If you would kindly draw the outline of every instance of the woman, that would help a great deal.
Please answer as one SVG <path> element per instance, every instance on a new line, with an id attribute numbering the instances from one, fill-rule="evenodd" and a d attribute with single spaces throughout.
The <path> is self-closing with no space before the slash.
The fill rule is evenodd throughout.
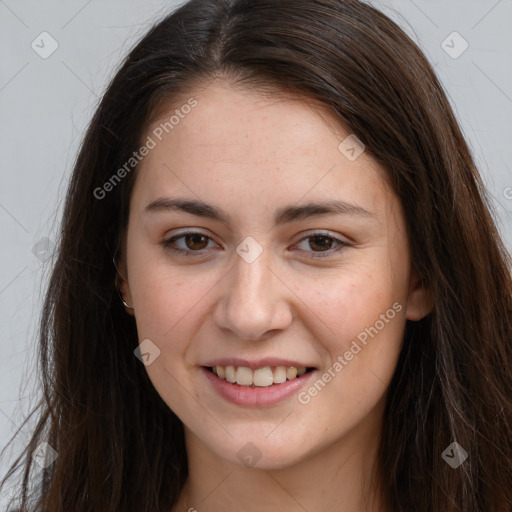
<path id="1" fill-rule="evenodd" d="M 40 346 L 45 391 L 34 436 L 15 466 L 24 467 L 21 510 L 92 511 L 342 510 L 347 511 L 512 511 L 512 384 L 512 288 L 509 258 L 489 212 L 489 200 L 443 90 L 424 56 L 403 31 L 379 11 L 356 0 L 192 0 L 152 28 L 131 52 L 109 86 L 87 131 L 69 186 L 57 260 L 44 306 Z M 49 443 L 47 458 L 40 457 L 42 441 Z"/>

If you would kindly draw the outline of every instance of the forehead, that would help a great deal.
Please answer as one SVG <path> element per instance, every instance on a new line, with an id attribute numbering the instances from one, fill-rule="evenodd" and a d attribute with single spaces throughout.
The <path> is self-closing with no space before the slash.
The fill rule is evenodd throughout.
<path id="1" fill-rule="evenodd" d="M 201 88 L 197 88 L 171 101 L 161 103 L 148 128 L 147 133 L 157 130 L 169 120 L 177 124 L 167 131 L 162 136 L 177 145 L 184 142 L 204 151 L 211 158 L 219 155 L 224 156 L 228 149 L 234 157 L 238 150 L 246 157 L 248 148 L 264 140 L 267 144 L 271 140 L 275 142 L 272 149 L 283 155 L 294 153 L 296 144 L 312 146 L 329 131 L 331 136 L 337 139 L 348 133 L 325 107 L 312 99 L 277 91 L 273 92 L 248 89 L 247 85 L 242 86 L 220 81 L 216 81 Z M 185 110 L 186 104 L 193 98 L 198 104 L 186 114 L 180 114 L 179 110 Z"/>
<path id="2" fill-rule="evenodd" d="M 144 139 L 151 137 L 156 144 L 141 163 L 135 192 L 147 202 L 165 194 L 171 194 L 176 191 L 209 199 L 221 193 L 223 200 L 238 201 L 260 199 L 261 206 L 292 201 L 342 198 L 348 201 L 356 198 L 366 209 L 384 208 L 391 198 L 384 170 L 365 152 L 353 161 L 340 149 L 340 144 L 351 134 L 326 107 L 304 98 L 281 94 L 265 94 L 220 82 L 193 89 L 162 105 L 147 128 Z M 183 107 L 196 103 L 193 108 Z"/>

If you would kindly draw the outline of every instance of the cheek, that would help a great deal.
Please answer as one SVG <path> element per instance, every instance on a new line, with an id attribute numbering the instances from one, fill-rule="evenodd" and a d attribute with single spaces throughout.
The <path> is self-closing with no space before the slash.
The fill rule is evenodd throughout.
<path id="1" fill-rule="evenodd" d="M 183 267 L 172 263 L 161 247 L 145 247 L 142 251 L 134 244 L 129 253 L 130 289 L 135 304 L 137 325 L 148 331 L 146 336 L 152 335 L 159 338 L 162 343 L 166 339 L 165 335 L 171 330 L 179 329 L 187 315 L 197 308 L 201 308 L 201 300 L 215 284 L 214 276 L 206 271 L 199 271 L 197 266 L 191 266 L 185 271 Z"/>
<path id="2" fill-rule="evenodd" d="M 130 285 L 135 302 L 135 317 L 139 341 L 150 339 L 160 350 L 158 358 L 145 368 L 149 377 L 158 393 L 171 409 L 178 413 L 188 410 L 186 403 L 191 397 L 183 392 L 183 388 L 193 390 L 190 371 L 193 363 L 190 359 L 190 341 L 194 336 L 196 324 L 191 322 L 201 314 L 201 301 L 216 281 L 211 278 L 211 284 L 205 275 L 203 279 L 192 274 L 186 278 L 174 268 L 160 263 L 145 261 L 138 262 L 133 259 L 133 274 L 130 278 Z"/>
<path id="3" fill-rule="evenodd" d="M 309 403 L 320 417 L 326 418 L 326 434 L 329 430 L 336 436 L 340 425 L 356 425 L 382 401 L 394 373 L 402 345 L 405 323 L 405 309 L 398 291 L 386 285 L 386 279 L 379 281 L 371 275 L 358 275 L 354 274 L 341 280 L 335 280 L 329 293 L 318 295 L 318 301 L 311 309 L 318 312 L 324 324 L 330 328 L 321 330 L 326 333 L 320 340 L 329 357 L 317 380 L 299 396 L 301 403 Z"/>
<path id="4" fill-rule="evenodd" d="M 405 325 L 406 279 L 392 271 L 385 258 L 381 257 L 373 260 L 361 261 L 353 265 L 348 265 L 336 274 L 309 284 L 310 288 L 302 287 L 296 291 L 315 315 L 310 315 L 312 324 L 317 325 L 323 334 L 319 339 L 329 355 L 331 368 L 337 361 L 339 365 L 331 370 L 336 376 L 334 385 L 328 385 L 331 391 L 343 395 L 345 403 L 355 404 L 362 402 L 375 400 L 384 390 L 392 376 L 401 349 Z"/>
<path id="5" fill-rule="evenodd" d="M 346 341 L 374 323 L 396 302 L 402 304 L 405 299 L 406 288 L 404 284 L 396 280 L 391 272 L 384 266 L 378 264 L 374 265 L 359 263 L 345 268 L 334 274 L 309 281 L 296 281 L 296 293 L 314 313 L 318 315 L 329 329 L 330 337 Z"/>

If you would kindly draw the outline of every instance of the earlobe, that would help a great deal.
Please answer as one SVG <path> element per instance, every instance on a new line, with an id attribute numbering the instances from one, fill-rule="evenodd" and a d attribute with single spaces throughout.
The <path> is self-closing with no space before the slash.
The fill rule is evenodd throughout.
<path id="1" fill-rule="evenodd" d="M 122 302 L 126 309 L 127 313 L 133 315 L 134 309 L 131 304 L 131 295 L 128 281 L 124 276 L 126 275 L 126 271 L 124 261 L 120 261 L 116 264 L 115 260 L 113 260 L 114 266 L 116 270 L 115 285 L 119 293 Z"/>
<path id="2" fill-rule="evenodd" d="M 418 321 L 425 317 L 433 310 L 434 302 L 432 294 L 430 289 L 423 280 L 420 279 L 416 272 L 411 273 L 409 292 L 407 301 L 406 316 L 407 319 L 413 321 Z"/>

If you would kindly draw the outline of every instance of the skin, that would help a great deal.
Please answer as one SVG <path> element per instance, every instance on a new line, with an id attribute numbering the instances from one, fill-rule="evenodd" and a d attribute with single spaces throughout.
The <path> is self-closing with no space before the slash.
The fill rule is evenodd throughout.
<path id="1" fill-rule="evenodd" d="M 184 423 L 190 476 L 174 511 L 223 512 L 227 510 L 348 511 L 388 511 L 379 488 L 376 460 L 386 395 L 400 353 L 406 318 L 417 321 L 432 309 L 431 296 L 412 270 L 405 221 L 400 201 L 387 184 L 384 172 L 366 151 L 352 162 L 337 147 L 349 133 L 325 108 L 302 98 L 256 92 L 220 80 L 189 92 L 199 103 L 143 160 L 131 198 L 125 257 L 121 263 L 123 297 L 133 308 L 140 340 L 151 339 L 161 353 L 146 369 L 158 393 Z M 297 394 L 272 407 L 249 407 L 231 404 L 218 395 L 199 369 L 206 361 L 227 356 L 248 358 L 279 357 L 307 362 L 318 369 L 315 380 L 323 375 L 365 329 L 371 326 L 397 302 L 402 308 L 307 405 L 299 402 Z M 349 201 L 367 210 L 372 215 L 336 214 L 312 216 L 274 227 L 273 214 L 279 207 L 329 199 Z M 225 210 L 231 216 L 231 225 L 179 211 L 145 212 L 146 205 L 162 197 L 198 198 Z M 186 230 L 192 227 L 211 238 L 204 240 L 177 239 L 174 246 L 198 251 L 201 256 L 180 256 L 163 247 L 161 242 Z M 258 259 L 249 264 L 236 253 L 237 246 L 250 235 L 264 250 Z M 250 441 L 262 456 L 254 467 L 245 467 L 236 454 Z M 174 98 L 148 128 L 146 136 L 184 102 Z M 332 238 L 326 242 L 308 238 L 320 230 Z M 350 244 L 338 253 L 335 238 Z"/>

